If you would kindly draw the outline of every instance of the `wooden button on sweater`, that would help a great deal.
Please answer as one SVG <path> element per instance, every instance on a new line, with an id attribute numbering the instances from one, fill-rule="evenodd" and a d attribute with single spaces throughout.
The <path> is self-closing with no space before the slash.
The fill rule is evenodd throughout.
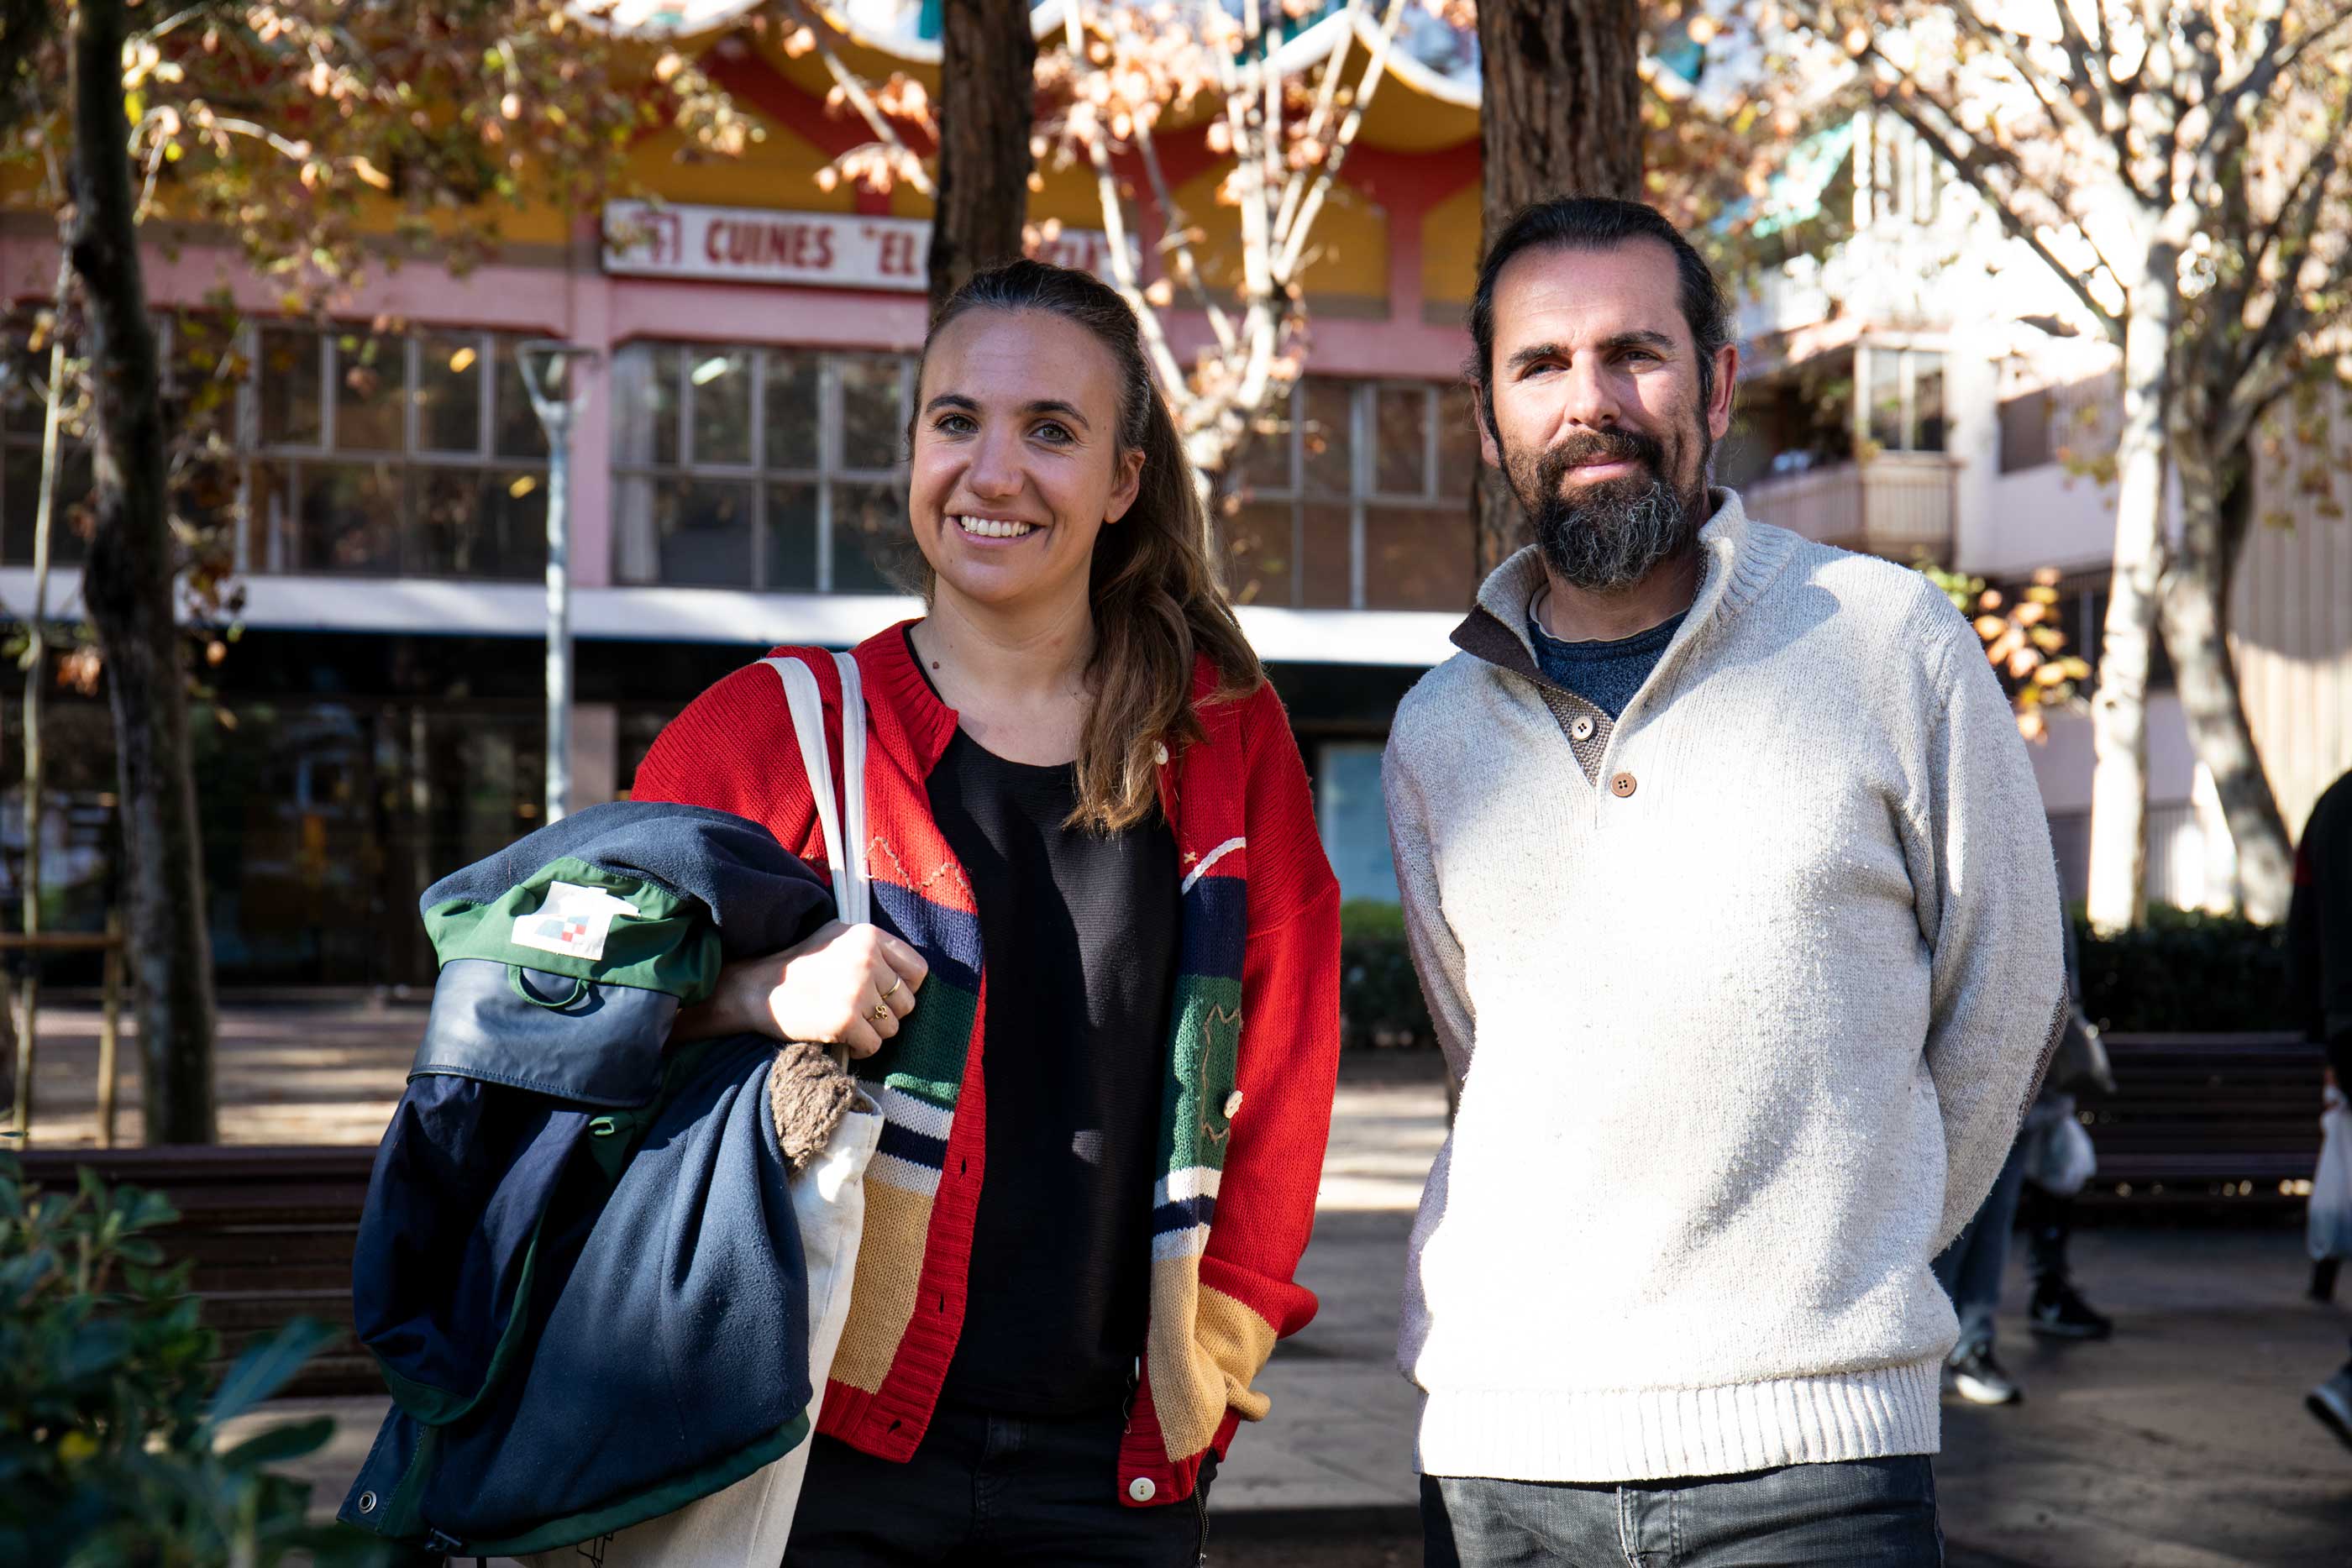
<path id="1" fill-rule="evenodd" d="M 1629 772 L 1619 772 L 1610 780 L 1610 788 L 1612 794 L 1621 799 L 1628 798 L 1634 794 L 1638 786 L 1634 776 Z"/>

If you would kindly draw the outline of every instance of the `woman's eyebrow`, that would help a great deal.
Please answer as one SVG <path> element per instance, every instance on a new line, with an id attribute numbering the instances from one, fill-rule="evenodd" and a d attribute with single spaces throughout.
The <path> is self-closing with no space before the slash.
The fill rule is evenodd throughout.
<path id="1" fill-rule="evenodd" d="M 1036 400 L 1026 404 L 1024 412 L 1030 415 L 1048 414 L 1066 419 L 1091 431 L 1091 423 L 1075 405 L 1060 400 Z"/>
<path id="2" fill-rule="evenodd" d="M 1024 415 L 1050 415 L 1069 421 L 1090 432 L 1092 423 L 1074 405 L 1063 400 L 1041 399 L 1024 404 L 1022 411 Z M 925 414 L 945 408 L 974 413 L 981 412 L 977 402 L 965 394 L 948 392 L 936 395 L 925 405 Z"/>

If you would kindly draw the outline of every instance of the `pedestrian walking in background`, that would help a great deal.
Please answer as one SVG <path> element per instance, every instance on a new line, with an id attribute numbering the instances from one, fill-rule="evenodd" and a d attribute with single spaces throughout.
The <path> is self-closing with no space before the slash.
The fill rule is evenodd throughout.
<path id="1" fill-rule="evenodd" d="M 2076 1095 L 2082 1092 L 2113 1093 L 2116 1086 L 2100 1030 L 2083 1008 L 2078 942 L 2072 922 L 2063 922 L 2069 1013 L 2041 1093 L 2028 1112 L 2021 1140 L 2029 1147 L 2018 1210 L 2027 1239 L 2027 1266 L 2032 1288 L 2027 1309 L 2029 1331 L 2040 1337 L 2061 1340 L 2104 1341 L 2113 1333 L 2113 1320 L 2093 1308 L 2074 1282 L 2069 1257 L 2075 1198 L 2096 1171 L 2095 1149 L 2078 1112 Z"/>
<path id="2" fill-rule="evenodd" d="M 1397 714 L 1383 777 L 1410 945 L 1461 1100 L 1458 1119 L 1433 1167 L 1411 1241 L 1400 1363 L 1424 1395 L 1417 1438 L 1429 1562 L 1491 1567 L 1570 1563 L 1934 1564 L 1942 1553 L 1934 1489 L 1940 1370 L 1957 1323 L 1929 1268 L 1993 1186 L 2065 1013 L 2057 889 L 2040 798 L 2008 705 L 1969 626 L 1926 578 L 1748 519 L 1737 494 L 1709 486 L 1710 451 L 1729 427 L 1738 361 L 1723 295 L 1702 258 L 1657 212 L 1634 203 L 1579 197 L 1525 210 L 1494 241 L 1473 298 L 1474 380 L 1484 456 L 1507 473 L 1538 538 L 1486 580 L 1450 659 L 1415 686 Z"/>
<path id="3" fill-rule="evenodd" d="M 1268 1409 L 1253 1384 L 1277 1339 L 1307 1322 L 1316 1301 L 1293 1277 L 1312 1225 L 1338 1061 L 1338 897 L 1287 721 L 1212 572 L 1195 480 L 1124 301 L 1090 275 L 1022 260 L 976 275 L 944 307 L 926 341 L 911 439 L 910 518 L 929 612 L 856 650 L 872 726 L 866 785 L 877 914 L 928 966 L 918 1005 L 836 925 L 793 950 L 725 971 L 709 1031 L 844 1026 L 888 1124 L 865 1184 L 866 1220 L 855 1285 L 785 1561 L 791 1568 L 1005 1561 L 1192 1567 L 1204 1549 L 1207 1488 L 1238 1424 Z M 710 806 L 759 821 L 803 858 L 823 859 L 797 742 L 775 674 L 752 664 L 702 694 L 661 736 L 636 776 L 635 797 Z"/>
<path id="4" fill-rule="evenodd" d="M 2072 1282 L 2068 1256 L 2073 1199 L 2095 1172 L 2095 1149 L 2076 1115 L 2075 1087 L 2115 1088 L 2098 1031 L 2081 1009 L 2077 945 L 2071 925 L 2062 922 L 2069 1008 L 2058 1049 L 1995 1185 L 1959 1238 L 1936 1260 L 1935 1273 L 1954 1304 L 1960 1337 L 1947 1360 L 1946 1374 L 1955 1392 L 1973 1404 L 1999 1406 L 2016 1402 L 2023 1392 L 1996 1356 L 1996 1317 L 2013 1229 L 2021 1211 L 2030 1212 L 2028 1259 L 2032 1285 L 2028 1324 L 2035 1334 L 2063 1339 L 2104 1339 L 2112 1333 L 2112 1321 L 2092 1309 Z"/>
<path id="5" fill-rule="evenodd" d="M 2287 930 L 2291 993 L 2307 1037 L 2324 1044 L 2330 1084 L 2340 1092 L 2352 1088 L 2352 773 L 2347 773 L 2323 792 L 2308 817 L 2297 851 L 2295 880 Z M 2352 1359 L 2306 1395 L 2306 1408 L 2347 1445 L 2352 1447 Z"/>

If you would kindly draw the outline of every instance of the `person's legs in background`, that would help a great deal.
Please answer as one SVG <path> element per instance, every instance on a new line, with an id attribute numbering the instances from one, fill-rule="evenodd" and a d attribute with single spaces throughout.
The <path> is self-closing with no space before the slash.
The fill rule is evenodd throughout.
<path id="1" fill-rule="evenodd" d="M 1932 1264 L 1937 1280 L 1953 1301 L 1961 1334 L 1947 1363 L 1956 1391 L 1972 1403 L 1998 1405 L 2014 1402 L 2022 1392 L 1994 1358 L 1995 1315 L 2023 1176 L 2022 1144 L 2013 1147 L 1990 1194 L 1960 1236 Z"/>
<path id="2" fill-rule="evenodd" d="M 2053 1194 L 2030 1179 L 2023 1182 L 2019 1201 L 2020 1218 L 2026 1235 L 2029 1273 L 2033 1285 L 2029 1305 L 2029 1327 L 2037 1335 L 2065 1339 L 2105 1340 L 2113 1333 L 2113 1320 L 2091 1308 L 2072 1282 L 2067 1257 L 2072 1227 L 2073 1197 Z"/>

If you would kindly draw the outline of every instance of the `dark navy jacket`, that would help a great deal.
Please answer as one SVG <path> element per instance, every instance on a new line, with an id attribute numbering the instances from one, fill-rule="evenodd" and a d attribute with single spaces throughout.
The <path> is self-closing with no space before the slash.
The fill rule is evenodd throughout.
<path id="1" fill-rule="evenodd" d="M 422 904 L 442 967 L 415 1068 L 378 1155 L 356 1249 L 354 1300 L 358 1334 L 377 1357 L 396 1402 L 338 1517 L 375 1533 L 449 1554 L 508 1554 L 581 1542 L 681 1507 L 767 1464 L 806 1437 L 811 1391 L 802 1255 L 766 1091 L 774 1042 L 747 1035 L 664 1050 L 677 1009 L 709 997 L 721 961 L 789 947 L 834 915 L 827 887 L 761 826 L 723 812 L 671 804 L 616 804 L 583 810 L 429 888 Z"/>

